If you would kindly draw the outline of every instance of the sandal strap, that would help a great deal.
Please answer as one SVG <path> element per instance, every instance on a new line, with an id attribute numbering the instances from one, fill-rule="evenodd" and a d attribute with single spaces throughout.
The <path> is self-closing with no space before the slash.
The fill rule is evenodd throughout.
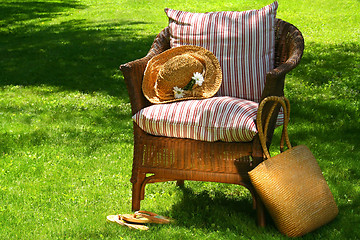
<path id="1" fill-rule="evenodd" d="M 140 216 L 146 218 L 148 218 L 150 221 L 150 223 L 167 224 L 173 221 L 171 218 L 163 216 L 147 211 L 144 211 L 140 210 L 142 211 L 137 211 L 136 210 L 135 215 Z"/>

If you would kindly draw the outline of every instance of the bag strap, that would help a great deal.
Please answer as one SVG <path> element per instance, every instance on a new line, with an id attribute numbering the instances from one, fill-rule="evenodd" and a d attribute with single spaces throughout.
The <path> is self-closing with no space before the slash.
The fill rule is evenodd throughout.
<path id="1" fill-rule="evenodd" d="M 289 139 L 287 127 L 288 125 L 290 114 L 290 103 L 288 99 L 284 97 L 272 96 L 266 97 L 268 98 L 263 99 L 259 105 L 257 113 L 257 125 L 260 142 L 264 153 L 266 158 L 268 159 L 271 157 L 268 149 L 266 143 L 267 132 L 270 120 L 271 117 L 275 109 L 278 104 L 281 104 L 284 114 L 284 121 L 281 140 L 280 145 L 280 149 L 282 153 L 284 149 L 284 143 L 285 141 L 289 149 L 292 147 Z M 264 130 L 263 128 L 262 119 L 262 112 L 264 107 L 267 102 L 273 102 L 273 105 L 272 105 L 268 115 L 265 120 Z"/>

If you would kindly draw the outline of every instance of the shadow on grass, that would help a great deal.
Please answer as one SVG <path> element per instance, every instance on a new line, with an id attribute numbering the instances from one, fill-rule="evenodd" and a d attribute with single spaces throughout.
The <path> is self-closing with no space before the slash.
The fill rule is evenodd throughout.
<path id="1" fill-rule="evenodd" d="M 77 90 L 85 92 L 103 91 L 111 95 L 127 98 L 127 91 L 118 68 L 120 64 L 145 56 L 155 36 L 144 36 L 140 34 L 144 22 L 90 22 L 83 20 L 72 20 L 54 24 L 48 22 L 58 14 L 65 14 L 73 8 L 86 8 L 86 6 L 80 5 L 73 1 L 60 3 L 28 2 L 14 5 L 0 4 L 0 13 L 5 13 L 3 23 L 9 25 L 0 29 L 0 41 L 1 45 L 0 52 L 1 57 L 0 64 L 1 71 L 0 76 L 0 86 L 10 85 L 47 85 L 58 86 L 65 90 Z"/>
<path id="2" fill-rule="evenodd" d="M 30 1 L 18 1 L 4 2 L 0 3 L 0 11 L 1 19 L 4 25 L 10 25 L 15 24 L 20 21 L 25 21 L 38 18 L 45 19 L 56 17 L 58 15 L 63 14 L 69 9 L 83 9 L 87 7 L 81 4 L 77 1 L 71 0 L 66 0 L 61 2 L 52 2 Z"/>
<path id="3" fill-rule="evenodd" d="M 25 149 L 38 146 L 53 145 L 78 147 L 86 156 L 90 156 L 104 145 L 111 144 L 115 144 L 119 142 L 133 144 L 132 130 L 129 120 L 131 117 L 130 113 L 121 106 L 115 105 L 106 107 L 103 105 L 96 107 L 91 103 L 87 103 L 84 99 L 79 99 L 73 94 L 75 105 L 71 102 L 58 102 L 53 105 L 47 104 L 34 106 L 27 104 L 19 106 L 12 106 L 0 105 L 0 112 L 5 113 L 9 116 L 21 116 L 14 120 L 18 125 L 15 132 L 9 131 L 0 132 L 0 152 L 7 154 L 11 153 L 17 149 Z M 42 93 L 40 91 L 36 94 L 41 97 Z M 26 98 L 27 95 L 18 97 Z M 26 116 L 21 115 L 25 112 Z"/>
<path id="4" fill-rule="evenodd" d="M 360 110 L 359 106 L 360 90 L 360 45 L 355 43 L 331 44 L 325 44 L 309 43 L 299 66 L 291 72 L 291 75 L 304 82 L 305 87 L 300 92 L 290 93 L 291 107 L 291 117 L 289 134 L 293 145 L 305 144 L 310 146 L 320 159 L 324 159 L 324 165 L 333 162 L 339 167 L 345 167 L 345 160 L 348 166 L 352 166 L 357 176 L 360 176 L 359 168 L 354 166 L 354 160 L 360 157 L 358 150 L 360 146 Z M 289 92 L 293 91 L 290 87 Z M 299 86 L 295 84 L 293 87 Z"/>
<path id="5" fill-rule="evenodd" d="M 319 142 L 334 142 L 338 141 L 343 143 L 354 144 L 359 146 L 360 142 L 358 137 L 360 133 L 359 116 L 360 118 L 359 112 L 354 104 L 349 103 L 346 101 L 340 101 L 332 100 L 322 101 L 318 99 L 293 99 L 292 104 L 292 118 L 290 124 L 296 124 L 307 125 L 307 128 L 301 128 L 296 132 L 292 132 L 295 141 L 302 142 L 311 137 L 316 136 L 319 140 Z"/>
<path id="6" fill-rule="evenodd" d="M 356 43 L 328 44 L 320 44 L 311 42 L 306 45 L 304 54 L 301 61 L 300 65 L 290 73 L 301 79 L 309 85 L 314 87 L 325 86 L 329 88 L 337 96 L 344 98 L 359 99 L 360 97 L 360 44 Z"/>
<path id="7" fill-rule="evenodd" d="M 256 226 L 256 212 L 253 208 L 250 192 L 246 195 L 234 197 L 221 191 L 212 191 L 211 193 L 207 191 L 203 191 L 199 193 L 195 193 L 191 188 L 182 187 L 183 197 L 178 203 L 172 206 L 172 215 L 176 220 L 176 224 L 182 226 L 189 228 L 199 228 L 206 229 L 206 231 L 218 231 L 226 233 L 227 232 L 231 232 L 236 235 L 240 235 L 248 230 L 246 226 L 251 225 L 250 229 Z M 273 226 L 272 221 L 268 221 L 269 226 Z M 239 188 L 243 188 L 240 185 Z"/>

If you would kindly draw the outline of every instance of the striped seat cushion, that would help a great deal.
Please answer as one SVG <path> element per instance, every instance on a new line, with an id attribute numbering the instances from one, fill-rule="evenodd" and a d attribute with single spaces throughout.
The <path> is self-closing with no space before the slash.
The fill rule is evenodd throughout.
<path id="1" fill-rule="evenodd" d="M 222 68 L 223 76 L 223 82 L 217 96 L 230 96 L 249 100 L 259 102 L 263 88 L 265 83 L 266 73 L 272 69 L 274 64 L 275 24 L 275 19 L 278 3 L 275 2 L 266 6 L 259 10 L 251 10 L 240 12 L 231 11 L 225 12 L 193 13 L 165 8 L 165 11 L 169 19 L 170 39 L 170 47 L 176 47 L 182 45 L 196 45 L 201 46 L 211 51 L 218 59 Z"/>
<path id="2" fill-rule="evenodd" d="M 252 101 L 231 97 L 214 97 L 212 98 L 197 100 L 189 100 L 165 104 L 159 104 L 150 106 L 141 110 L 133 116 L 133 120 L 137 123 L 139 127 L 148 133 L 154 135 L 182 138 L 187 138 L 211 142 L 219 140 L 230 142 L 244 142 L 251 141 L 258 131 L 255 124 L 258 103 Z M 283 120 L 283 116 L 281 114 L 277 124 L 280 125 Z"/>

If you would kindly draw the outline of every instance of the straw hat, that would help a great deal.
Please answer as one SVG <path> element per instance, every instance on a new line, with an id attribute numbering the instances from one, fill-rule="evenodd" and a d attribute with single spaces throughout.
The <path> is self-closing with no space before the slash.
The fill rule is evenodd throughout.
<path id="1" fill-rule="evenodd" d="M 187 45 L 170 49 L 152 58 L 148 63 L 145 71 L 142 85 L 142 89 L 145 97 L 152 103 L 165 103 L 182 100 L 193 99 L 200 99 L 212 97 L 217 92 L 220 87 L 222 79 L 222 74 L 219 62 L 214 54 L 204 48 L 197 46 Z"/>

